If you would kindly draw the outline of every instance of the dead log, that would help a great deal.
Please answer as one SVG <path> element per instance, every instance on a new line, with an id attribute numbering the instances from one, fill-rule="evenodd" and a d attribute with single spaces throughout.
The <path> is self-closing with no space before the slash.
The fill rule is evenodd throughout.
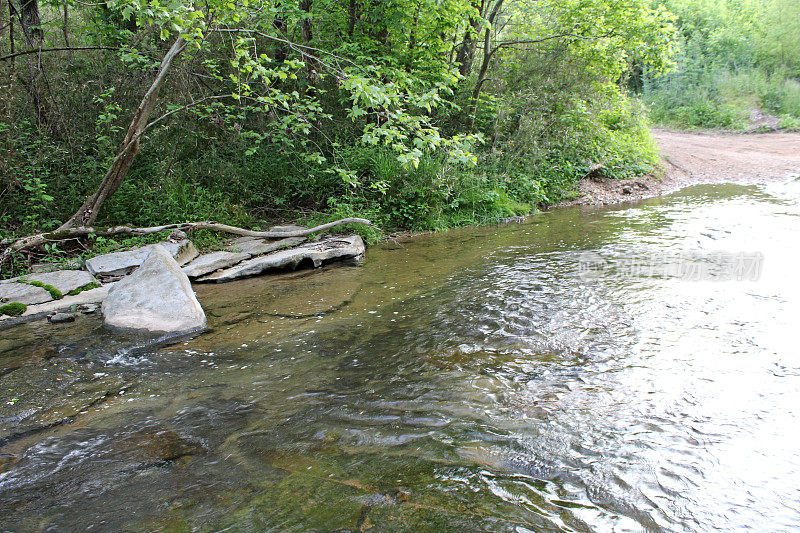
<path id="1" fill-rule="evenodd" d="M 603 163 L 595 163 L 590 165 L 586 173 L 582 179 L 587 179 L 598 182 L 602 182 L 604 177 L 607 169 Z"/>
<path id="2" fill-rule="evenodd" d="M 106 237 L 122 235 L 146 235 L 169 230 L 212 230 L 242 236 L 270 239 L 278 239 L 290 237 L 302 237 L 323 231 L 343 224 L 352 223 L 364 224 L 374 228 L 369 220 L 351 217 L 346 218 L 304 229 L 284 231 L 255 231 L 210 221 L 180 223 L 140 228 L 127 226 L 103 227 L 83 227 L 60 229 L 53 232 L 36 234 L 16 239 L 10 238 L 0 241 L 6 247 L 0 256 L 0 268 L 8 260 L 13 253 L 40 247 L 49 242 L 68 240 L 92 235 Z"/>

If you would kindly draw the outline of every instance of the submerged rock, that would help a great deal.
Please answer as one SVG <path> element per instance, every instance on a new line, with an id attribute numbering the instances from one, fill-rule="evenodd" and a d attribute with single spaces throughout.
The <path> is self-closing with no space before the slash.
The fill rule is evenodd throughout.
<path id="1" fill-rule="evenodd" d="M 248 253 L 238 253 L 227 251 L 219 251 L 200 256 L 182 268 L 183 272 L 187 274 L 188 277 L 193 278 L 208 274 L 217 270 L 227 268 L 237 264 L 246 259 L 252 256 Z"/>
<path id="2" fill-rule="evenodd" d="M 172 255 L 161 245 L 153 245 L 146 259 L 134 273 L 118 282 L 109 292 L 102 305 L 102 311 L 106 325 L 117 328 L 155 333 L 185 334 L 203 330 L 206 325 L 206 316 L 193 291 L 188 278 Z"/>
<path id="3" fill-rule="evenodd" d="M 77 315 L 74 313 L 66 313 L 58 312 L 48 316 L 48 321 L 53 324 L 66 323 L 75 321 Z"/>
<path id="4" fill-rule="evenodd" d="M 96 373 L 91 366 L 60 357 L 39 360 L 30 360 L 12 372 L 0 377 L 0 447 L 35 433 L 73 421 L 78 415 L 116 395 L 128 384 L 123 377 Z"/>
<path id="5" fill-rule="evenodd" d="M 292 246 L 302 243 L 305 239 L 302 237 L 290 237 L 274 241 L 253 237 L 242 237 L 234 241 L 227 249 L 229 252 L 250 254 L 248 256 L 254 256 L 261 255 Z"/>
<path id="6" fill-rule="evenodd" d="M 225 282 L 261 274 L 269 270 L 294 269 L 304 263 L 315 268 L 326 262 L 361 257 L 365 251 L 365 246 L 360 236 L 356 235 L 332 237 L 319 242 L 306 244 L 298 247 L 279 251 L 244 261 L 236 266 L 198 279 L 198 281 L 204 281 Z"/>
<path id="7" fill-rule="evenodd" d="M 7 453 L 0 453 L 0 474 L 1 474 L 9 470 L 15 463 L 19 461 L 19 457 L 13 454 Z"/>
<path id="8" fill-rule="evenodd" d="M 92 303 L 87 303 L 78 305 L 77 310 L 84 314 L 93 314 L 99 309 L 99 305 Z"/>
<path id="9" fill-rule="evenodd" d="M 105 277 L 117 277 L 127 275 L 141 265 L 155 247 L 160 246 L 168 252 L 179 265 L 184 265 L 198 256 L 198 252 L 191 241 L 186 240 L 178 242 L 165 242 L 126 251 L 112 253 L 94 257 L 86 261 L 86 269 L 93 275 Z"/>
<path id="10" fill-rule="evenodd" d="M 124 464 L 129 463 L 139 467 L 153 466 L 174 461 L 189 456 L 196 455 L 204 451 L 203 443 L 165 427 L 145 427 L 120 438 L 109 441 L 109 449 L 103 453 L 104 458 Z"/>

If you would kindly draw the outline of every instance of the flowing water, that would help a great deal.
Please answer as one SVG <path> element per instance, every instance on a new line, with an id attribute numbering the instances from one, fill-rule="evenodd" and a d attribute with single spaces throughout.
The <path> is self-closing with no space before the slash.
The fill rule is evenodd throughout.
<path id="1" fill-rule="evenodd" d="M 795 530 L 800 527 L 800 358 L 796 338 L 800 308 L 799 282 L 800 181 L 762 186 L 720 185 L 694 187 L 634 206 L 565 209 L 537 215 L 524 224 L 460 230 L 372 248 L 362 266 L 344 266 L 196 288 L 209 317 L 210 331 L 179 344 L 150 349 L 105 332 L 96 316 L 57 326 L 32 324 L 0 332 L 0 531 L 622 531 Z"/>

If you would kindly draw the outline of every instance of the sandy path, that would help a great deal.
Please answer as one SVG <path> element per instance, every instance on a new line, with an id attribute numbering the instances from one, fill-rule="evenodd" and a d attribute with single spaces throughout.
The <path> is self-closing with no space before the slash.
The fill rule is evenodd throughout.
<path id="1" fill-rule="evenodd" d="M 800 133 L 731 134 L 714 132 L 701 133 L 674 132 L 663 130 L 653 130 L 653 136 L 658 144 L 662 158 L 662 169 L 653 176 L 646 176 L 637 180 L 585 179 L 578 184 L 582 197 L 560 205 L 604 205 L 645 198 L 667 193 L 692 184 L 729 182 L 746 183 L 791 179 L 800 176 Z"/>

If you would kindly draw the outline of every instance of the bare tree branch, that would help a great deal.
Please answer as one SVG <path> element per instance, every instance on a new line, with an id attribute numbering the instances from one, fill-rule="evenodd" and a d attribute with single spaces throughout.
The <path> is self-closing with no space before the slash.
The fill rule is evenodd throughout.
<path id="1" fill-rule="evenodd" d="M 0 57 L 0 61 L 4 61 L 11 60 L 17 57 L 32 54 L 36 54 L 46 52 L 69 51 L 98 50 L 119 50 L 123 49 L 119 47 L 97 46 L 86 46 L 82 47 L 61 47 L 37 49 L 26 50 Z"/>
<path id="2" fill-rule="evenodd" d="M 523 44 L 537 44 L 556 39 L 565 38 L 569 38 L 587 41 L 592 40 L 598 40 L 614 36 L 614 31 L 610 31 L 598 36 L 588 37 L 568 32 L 535 39 L 528 39 L 508 41 L 503 41 L 497 42 L 495 46 L 490 50 L 489 55 L 490 57 L 496 53 L 501 48 Z"/>
<path id="3" fill-rule="evenodd" d="M 13 253 L 39 247 L 48 242 L 61 241 L 92 235 L 106 237 L 121 235 L 146 235 L 169 230 L 213 230 L 235 235 L 271 239 L 277 239 L 291 237 L 301 237 L 324 231 L 343 224 L 354 223 L 375 227 L 368 219 L 350 217 L 323 224 L 310 228 L 285 231 L 255 231 L 210 221 L 180 223 L 149 227 L 118 226 L 105 228 L 97 227 L 78 227 L 32 235 L 16 239 L 10 238 L 0 241 L 1 245 L 7 246 L 0 256 L 0 268 L 8 260 Z"/>

